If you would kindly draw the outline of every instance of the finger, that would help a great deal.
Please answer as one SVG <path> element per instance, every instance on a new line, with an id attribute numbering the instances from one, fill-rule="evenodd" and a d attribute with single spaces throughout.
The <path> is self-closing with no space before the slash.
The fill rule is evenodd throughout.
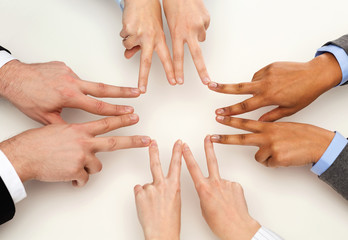
<path id="1" fill-rule="evenodd" d="M 148 80 L 148 78 L 151 66 L 152 60 L 153 48 L 151 44 L 150 46 L 146 46 L 142 47 L 141 56 L 140 68 L 139 75 L 139 81 L 138 85 L 141 92 L 143 93 L 147 92 L 146 91 Z"/>
<path id="2" fill-rule="evenodd" d="M 211 141 L 211 136 L 208 135 L 205 139 L 205 153 L 207 161 L 208 170 L 209 174 L 209 177 L 213 178 L 220 179 L 219 169 L 217 159 L 214 150 L 213 144 Z"/>
<path id="3" fill-rule="evenodd" d="M 156 51 L 161 61 L 163 66 L 166 73 L 166 76 L 168 80 L 171 85 L 175 85 L 176 84 L 174 71 L 173 66 L 173 64 L 168 47 L 166 43 L 164 42 L 162 42 L 158 44 L 156 48 Z"/>
<path id="4" fill-rule="evenodd" d="M 87 160 L 85 167 L 85 171 L 89 174 L 95 174 L 101 171 L 102 169 L 102 164 L 98 158 L 94 156 L 93 156 L 88 159 Z"/>
<path id="5" fill-rule="evenodd" d="M 128 50 L 129 50 L 135 47 L 136 46 L 140 45 L 140 43 L 137 35 L 132 35 L 134 36 L 131 36 L 127 38 L 123 39 L 123 41 L 122 42 L 124 47 Z"/>
<path id="6" fill-rule="evenodd" d="M 193 38 L 187 42 L 195 65 L 198 73 L 200 77 L 202 82 L 206 85 L 210 83 L 211 81 L 206 68 L 202 52 L 199 44 L 197 40 L 194 40 Z"/>
<path id="7" fill-rule="evenodd" d="M 85 94 L 91 95 L 95 97 L 108 98 L 132 98 L 137 97 L 141 94 L 140 93 L 139 89 L 135 88 L 123 87 L 119 87 L 105 84 L 101 83 L 97 83 L 81 80 L 79 83 L 81 91 Z"/>
<path id="8" fill-rule="evenodd" d="M 91 147 L 93 152 L 108 152 L 117 150 L 122 149 L 135 148 L 146 147 L 150 145 L 151 140 L 149 137 L 145 136 L 115 136 L 113 137 L 100 137 L 93 139 L 92 145 Z"/>
<path id="9" fill-rule="evenodd" d="M 229 116 L 230 115 L 237 115 L 252 111 L 257 109 L 268 105 L 268 104 L 264 102 L 263 98 L 262 98 L 258 96 L 254 96 L 256 97 L 252 97 L 240 103 L 227 107 L 216 110 L 216 114 L 219 115 Z"/>
<path id="10" fill-rule="evenodd" d="M 236 84 L 219 84 L 214 82 L 210 82 L 208 86 L 211 90 L 221 93 L 230 94 L 252 94 L 256 93 L 259 89 L 260 88 L 260 84 L 257 82 L 248 82 Z"/>
<path id="11" fill-rule="evenodd" d="M 127 49 L 125 50 L 124 55 L 127 59 L 129 59 L 135 55 L 141 48 L 140 46 L 137 46 L 129 50 Z"/>
<path id="12" fill-rule="evenodd" d="M 196 186 L 203 182 L 204 178 L 204 177 L 196 161 L 195 160 L 193 155 L 188 145 L 186 144 L 184 144 L 183 149 L 183 154 L 187 167 L 192 178 Z"/>
<path id="13" fill-rule="evenodd" d="M 77 175 L 75 180 L 72 181 L 73 186 L 78 187 L 83 187 L 87 183 L 89 179 L 89 175 L 85 170 L 81 170 L 78 175 Z"/>
<path id="14" fill-rule="evenodd" d="M 272 122 L 280 119 L 284 117 L 292 115 L 295 112 L 291 109 L 280 107 L 278 107 L 263 115 L 259 118 L 259 121 L 268 122 Z"/>
<path id="15" fill-rule="evenodd" d="M 150 167 L 154 183 L 162 182 L 164 179 L 161 164 L 159 157 L 159 152 L 157 142 L 154 140 L 153 140 L 150 145 L 149 149 L 150 163 Z"/>
<path id="16" fill-rule="evenodd" d="M 99 115 L 108 116 L 116 116 L 126 114 L 133 113 L 134 111 L 133 107 L 129 106 L 127 106 L 115 105 L 104 102 L 85 95 L 81 94 L 81 96 L 76 96 L 71 103 L 68 103 L 66 107 L 81 109 L 88 112 Z"/>
<path id="17" fill-rule="evenodd" d="M 179 182 L 180 178 L 181 171 L 182 153 L 182 141 L 180 140 L 178 140 L 175 144 L 173 148 L 172 157 L 168 173 L 167 177 L 174 180 Z"/>
<path id="18" fill-rule="evenodd" d="M 46 121 L 50 124 L 66 124 L 66 123 L 62 118 L 59 113 L 50 113 L 44 116 L 44 117 Z"/>
<path id="19" fill-rule="evenodd" d="M 136 197 L 142 190 L 143 192 L 143 187 L 140 185 L 136 185 L 134 188 L 134 193 Z"/>
<path id="20" fill-rule="evenodd" d="M 264 129 L 265 123 L 258 121 L 251 120 L 247 119 L 238 118 L 226 116 L 217 116 L 216 119 L 218 122 L 223 124 L 229 126 L 240 129 L 252 132 L 260 132 Z"/>
<path id="21" fill-rule="evenodd" d="M 173 60 L 174 70 L 175 74 L 176 82 L 181 85 L 184 83 L 184 73 L 183 69 L 184 59 L 184 42 L 181 40 L 176 39 L 172 39 L 173 45 Z"/>
<path id="22" fill-rule="evenodd" d="M 94 136 L 104 134 L 119 128 L 136 124 L 139 120 L 139 119 L 138 115 L 134 114 L 130 114 L 126 115 L 121 116 L 104 118 L 100 120 L 85 123 L 81 124 L 81 128 L 85 131 L 89 133 Z"/>
<path id="23" fill-rule="evenodd" d="M 203 30 L 199 32 L 198 39 L 199 42 L 204 42 L 206 39 L 206 32 L 207 31 Z"/>
<path id="24" fill-rule="evenodd" d="M 255 155 L 255 160 L 260 163 L 263 164 L 270 159 L 272 152 L 271 150 L 267 148 L 268 149 L 263 149 L 261 148 Z"/>
<path id="25" fill-rule="evenodd" d="M 238 145 L 258 146 L 260 146 L 264 141 L 261 134 L 239 134 L 237 135 L 214 135 L 211 137 L 211 141 L 217 143 L 225 144 Z"/>
<path id="26" fill-rule="evenodd" d="M 123 27 L 120 33 L 120 37 L 122 37 L 124 39 L 129 37 L 129 34 L 125 27 Z"/>

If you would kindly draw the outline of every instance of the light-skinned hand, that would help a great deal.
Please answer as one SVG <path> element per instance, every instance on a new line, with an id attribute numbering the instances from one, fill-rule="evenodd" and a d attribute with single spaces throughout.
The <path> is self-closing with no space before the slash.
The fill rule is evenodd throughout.
<path id="1" fill-rule="evenodd" d="M 211 82 L 205 63 L 199 42 L 205 41 L 206 37 L 206 32 L 210 23 L 210 16 L 204 4 L 203 0 L 163 0 L 163 7 L 167 20 L 171 35 L 173 48 L 173 60 L 175 75 L 177 83 L 182 84 L 184 83 L 184 71 L 183 67 L 184 61 L 184 44 L 187 43 L 197 70 L 201 80 L 205 84 Z"/>
<path id="2" fill-rule="evenodd" d="M 217 116 L 216 120 L 225 125 L 251 132 L 253 132 L 248 134 L 224 135 L 213 135 L 211 139 L 214 143 L 241 145 L 257 146 L 259 149 L 255 156 L 256 161 L 270 167 L 277 167 L 300 166 L 315 163 L 319 160 L 324 153 L 334 137 L 335 133 L 312 125 L 286 122 L 279 122 L 271 123 L 231 117 L 225 116 Z"/>
<path id="3" fill-rule="evenodd" d="M 129 59 L 134 56 L 135 53 L 141 50 L 141 55 L 138 85 L 141 92 L 145 93 L 147 88 L 148 78 L 151 66 L 153 51 L 156 51 L 163 65 L 168 80 L 171 85 L 175 85 L 176 84 L 172 61 L 163 30 L 161 5 L 159 0 L 124 0 L 123 27 L 120 35 L 123 39 L 123 44 L 126 49 L 125 52 L 125 57 Z"/>
<path id="4" fill-rule="evenodd" d="M 151 173 L 153 177 L 153 182 L 143 186 L 137 185 L 134 189 L 136 203 L 139 220 L 142 226 L 146 240 L 180 240 L 181 206 L 180 181 L 182 150 L 182 142 L 179 140 L 174 144 L 171 162 L 167 177 L 164 176 L 161 166 L 158 147 L 156 141 L 153 140 L 149 148 Z"/>
<path id="5" fill-rule="evenodd" d="M 122 136 L 96 137 L 96 135 L 100 135 L 119 128 L 136 124 L 139 120 L 137 115 L 133 114 L 105 118 L 97 121 L 80 124 L 52 124 L 41 128 L 29 130 L 18 135 L 1 143 L 0 148 L 7 157 L 14 167 L 22 182 L 33 179 L 48 182 L 62 182 L 72 181 L 74 186 L 82 186 L 86 184 L 90 175 L 101 171 L 102 165 L 98 158 L 94 155 L 98 152 L 114 151 L 120 149 L 143 147 L 149 146 L 151 139 L 145 136 Z"/>
<path id="6" fill-rule="evenodd" d="M 195 185 L 200 201 L 203 216 L 211 229 L 221 240 L 250 240 L 256 233 L 261 226 L 258 222 L 253 219 L 249 214 L 242 186 L 238 183 L 225 180 L 220 177 L 218 165 L 213 146 L 209 136 L 207 136 L 205 140 L 205 150 L 209 176 L 205 177 L 202 173 L 190 149 L 187 144 L 184 144 L 183 151 L 183 155 L 188 169 Z"/>
<path id="7" fill-rule="evenodd" d="M 250 94 L 254 96 L 242 102 L 216 110 L 216 114 L 226 116 L 236 115 L 248 112 L 267 106 L 276 105 L 276 108 L 260 117 L 259 121 L 274 121 L 284 117 L 289 116 L 301 110 L 310 104 L 322 94 L 340 83 L 342 78 L 342 74 L 338 63 L 334 56 L 329 53 L 325 53 L 306 63 L 284 62 L 278 62 L 267 66 L 256 73 L 253 77 L 252 82 L 241 83 L 237 84 L 226 84 L 210 83 L 209 88 L 214 91 L 229 94 Z"/>
<path id="8" fill-rule="evenodd" d="M 0 70 L 0 94 L 11 102 L 21 111 L 31 118 L 44 124 L 59 123 L 65 123 L 60 114 L 63 108 L 74 108 L 81 109 L 94 114 L 109 116 L 128 114 L 134 112 L 133 107 L 115 105 L 104 102 L 88 96 L 89 95 L 96 97 L 123 98 L 131 98 L 138 97 L 140 93 L 139 89 L 118 87 L 108 85 L 101 83 L 97 83 L 81 80 L 71 69 L 61 62 L 55 62 L 32 64 L 26 64 L 16 60 L 12 60 L 3 66 Z"/>

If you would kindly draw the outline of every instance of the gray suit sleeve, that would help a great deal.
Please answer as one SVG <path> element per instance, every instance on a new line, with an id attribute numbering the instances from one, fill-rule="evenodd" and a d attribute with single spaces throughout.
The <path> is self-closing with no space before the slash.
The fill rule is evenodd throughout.
<path id="1" fill-rule="evenodd" d="M 345 50 L 345 51 L 348 55 L 348 35 L 345 35 L 333 41 L 331 41 L 325 44 L 324 46 L 330 45 L 334 45 L 340 47 Z"/>
<path id="2" fill-rule="evenodd" d="M 335 161 L 323 174 L 319 176 L 319 178 L 328 184 L 335 190 L 340 194 L 347 200 L 348 200 L 348 144 L 347 144 Z"/>

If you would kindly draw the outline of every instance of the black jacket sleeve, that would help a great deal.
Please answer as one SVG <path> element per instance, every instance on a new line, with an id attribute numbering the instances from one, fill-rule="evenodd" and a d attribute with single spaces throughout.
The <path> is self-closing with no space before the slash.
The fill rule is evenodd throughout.
<path id="1" fill-rule="evenodd" d="M 323 174 L 319 176 L 319 178 L 328 184 L 335 190 L 340 194 L 347 200 L 348 200 L 348 144 L 347 144 L 335 161 Z"/>
<path id="2" fill-rule="evenodd" d="M 2 224 L 10 220 L 14 217 L 15 211 L 15 206 L 12 198 L 8 190 L 1 177 L 0 178 L 0 224 Z"/>
<path id="3" fill-rule="evenodd" d="M 1 46 L 0 47 L 0 51 L 4 50 L 5 51 L 11 54 L 11 52 L 10 51 L 6 49 Z"/>

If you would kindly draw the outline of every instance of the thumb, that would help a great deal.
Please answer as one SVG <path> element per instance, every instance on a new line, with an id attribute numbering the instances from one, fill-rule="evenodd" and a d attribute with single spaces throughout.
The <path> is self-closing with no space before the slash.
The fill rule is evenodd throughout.
<path id="1" fill-rule="evenodd" d="M 274 109 L 269 112 L 266 113 L 259 118 L 259 121 L 268 122 L 272 122 L 280 119 L 287 116 L 292 115 L 293 111 L 290 109 L 279 107 Z"/>
<path id="2" fill-rule="evenodd" d="M 128 50 L 128 49 L 125 50 L 124 55 L 127 59 L 129 59 L 133 57 L 140 49 L 140 46 L 136 46 L 133 48 Z"/>

